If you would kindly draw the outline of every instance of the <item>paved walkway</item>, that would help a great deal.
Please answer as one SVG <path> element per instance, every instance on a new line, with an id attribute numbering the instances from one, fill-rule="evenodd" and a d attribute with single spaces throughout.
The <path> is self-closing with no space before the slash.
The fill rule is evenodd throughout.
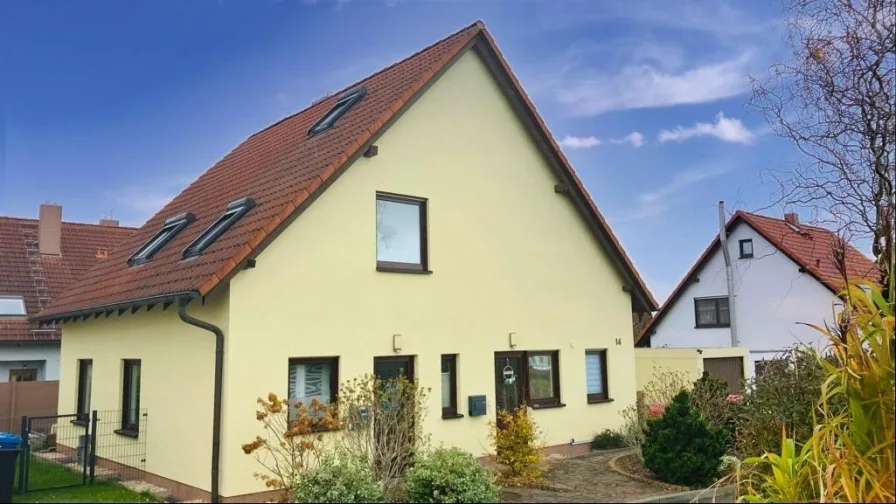
<path id="1" fill-rule="evenodd" d="M 653 496 L 675 493 L 660 486 L 631 479 L 612 471 L 608 467 L 609 461 L 621 452 L 594 453 L 572 458 L 560 459 L 547 459 L 548 468 L 544 478 L 562 489 L 557 491 L 526 488 L 506 488 L 502 490 L 502 502 L 514 503 L 521 502 L 555 503 L 564 502 L 584 503 L 589 502 L 625 502 Z"/>

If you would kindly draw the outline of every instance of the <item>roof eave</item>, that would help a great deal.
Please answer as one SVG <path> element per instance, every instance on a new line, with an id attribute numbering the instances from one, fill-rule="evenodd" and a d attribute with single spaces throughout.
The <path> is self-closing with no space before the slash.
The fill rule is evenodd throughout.
<path id="1" fill-rule="evenodd" d="M 146 297 L 76 310 L 45 314 L 41 312 L 31 319 L 41 324 L 64 321 L 70 319 L 75 320 L 79 318 L 85 319 L 92 315 L 98 315 L 106 312 L 109 314 L 116 311 L 124 311 L 130 309 L 135 311 L 141 307 L 160 304 L 173 303 L 182 298 L 187 298 L 194 299 L 202 296 L 196 291 L 182 291 L 178 292 Z"/>

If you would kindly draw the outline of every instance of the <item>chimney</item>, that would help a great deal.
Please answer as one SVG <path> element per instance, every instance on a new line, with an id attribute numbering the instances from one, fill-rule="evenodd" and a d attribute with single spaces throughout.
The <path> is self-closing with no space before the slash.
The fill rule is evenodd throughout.
<path id="1" fill-rule="evenodd" d="M 62 209 L 61 205 L 45 203 L 40 205 L 39 212 L 38 242 L 39 246 L 39 250 L 42 255 L 61 255 L 61 235 Z"/>
<path id="2" fill-rule="evenodd" d="M 114 227 L 118 227 L 120 222 L 116 219 L 106 218 L 102 218 L 99 222 L 100 227 L 101 226 Z"/>
<path id="3" fill-rule="evenodd" d="M 799 214 L 794 212 L 789 212 L 784 214 L 784 220 L 788 223 L 794 226 L 799 226 L 800 224 Z"/>

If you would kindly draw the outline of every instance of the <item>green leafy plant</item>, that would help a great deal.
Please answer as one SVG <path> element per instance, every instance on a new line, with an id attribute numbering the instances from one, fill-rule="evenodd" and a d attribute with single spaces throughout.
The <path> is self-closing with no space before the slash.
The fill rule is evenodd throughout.
<path id="1" fill-rule="evenodd" d="M 624 448 L 628 446 L 626 439 L 622 432 L 610 429 L 606 429 L 600 433 L 596 434 L 592 440 L 591 445 L 591 450 L 606 450 Z"/>
<path id="2" fill-rule="evenodd" d="M 711 376 L 708 372 L 704 371 L 701 377 L 694 382 L 691 394 L 691 405 L 710 428 L 724 430 L 728 436 L 728 447 L 732 452 L 736 439 L 736 415 L 740 408 L 740 401 L 732 400 L 727 391 L 727 384 L 723 381 Z"/>
<path id="3" fill-rule="evenodd" d="M 543 459 L 542 451 L 544 444 L 540 439 L 540 434 L 536 425 L 530 416 L 525 406 L 521 406 L 514 412 L 499 410 L 497 414 L 499 421 L 490 420 L 489 425 L 489 436 L 495 455 L 495 460 L 505 468 L 499 478 L 501 484 L 510 485 L 524 485 L 541 480 L 542 472 L 540 465 Z"/>
<path id="4" fill-rule="evenodd" d="M 405 474 L 405 487 L 410 501 L 424 503 L 474 503 L 478 502 L 493 503 L 499 502 L 499 490 L 491 473 L 478 462 L 472 455 L 455 448 L 440 448 L 430 452 L 417 454 L 414 465 Z"/>
<path id="5" fill-rule="evenodd" d="M 681 391 L 666 409 L 662 417 L 648 420 L 647 430 L 642 448 L 645 467 L 664 482 L 691 486 L 707 484 L 712 482 L 717 478 L 720 459 L 725 453 L 726 433 L 720 429 L 711 429 L 691 406 L 689 392 Z"/>
<path id="6" fill-rule="evenodd" d="M 383 502 L 384 496 L 383 486 L 375 477 L 368 461 L 343 455 L 322 457 L 317 466 L 303 472 L 299 479 L 290 492 L 292 502 L 307 503 L 356 503 Z"/>
<path id="7" fill-rule="evenodd" d="M 812 412 L 817 409 L 819 397 L 818 392 L 825 377 L 824 367 L 809 348 L 794 348 L 775 359 L 766 361 L 763 373 L 752 380 L 748 385 L 741 404 L 736 409 L 735 451 L 740 457 L 745 458 L 776 451 L 780 448 L 780 437 L 782 429 L 798 443 L 805 443 L 811 436 L 814 428 Z"/>
<path id="8" fill-rule="evenodd" d="M 819 387 L 818 407 L 812 412 L 814 430 L 804 445 L 783 430 L 780 435 L 780 450 L 745 460 L 739 475 L 741 500 L 753 502 L 893 502 L 896 497 L 896 425 L 893 418 L 896 413 L 896 379 L 894 375 L 894 310 L 875 286 L 866 284 L 867 294 L 860 284 L 850 283 L 840 296 L 846 303 L 833 327 L 815 328 L 828 337 L 829 345 L 826 356 L 807 348 L 823 370 L 824 378 Z"/>

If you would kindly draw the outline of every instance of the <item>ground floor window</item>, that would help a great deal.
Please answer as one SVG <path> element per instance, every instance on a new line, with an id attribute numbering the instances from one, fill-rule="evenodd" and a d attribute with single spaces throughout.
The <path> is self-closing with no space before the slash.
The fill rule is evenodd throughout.
<path id="1" fill-rule="evenodd" d="M 538 408 L 560 406 L 559 356 L 559 351 L 531 351 L 527 352 L 495 352 L 495 384 L 497 408 L 507 411 L 514 411 L 523 404 Z"/>
<path id="2" fill-rule="evenodd" d="M 77 419 L 81 421 L 88 421 L 90 410 L 90 400 L 92 384 L 92 360 L 88 359 L 79 359 L 78 364 L 77 414 Z"/>
<path id="3" fill-rule="evenodd" d="M 608 393 L 607 374 L 607 350 L 588 350 L 586 353 L 586 388 L 587 398 L 589 402 L 597 402 L 607 400 L 609 397 Z"/>
<path id="4" fill-rule="evenodd" d="M 139 431 L 140 409 L 141 362 L 139 359 L 127 359 L 123 361 L 123 388 L 122 415 L 122 431 L 135 434 Z"/>
<path id="5" fill-rule="evenodd" d="M 338 390 L 338 358 L 334 357 L 324 358 L 297 358 L 289 360 L 289 377 L 288 390 L 290 406 L 290 420 L 295 419 L 298 411 L 297 406 L 300 402 L 310 410 L 311 404 L 314 399 L 323 404 L 330 404 L 336 397 Z"/>
<path id="6" fill-rule="evenodd" d="M 451 354 L 441 355 L 441 392 L 442 414 L 443 418 L 457 417 L 457 355 Z"/>

